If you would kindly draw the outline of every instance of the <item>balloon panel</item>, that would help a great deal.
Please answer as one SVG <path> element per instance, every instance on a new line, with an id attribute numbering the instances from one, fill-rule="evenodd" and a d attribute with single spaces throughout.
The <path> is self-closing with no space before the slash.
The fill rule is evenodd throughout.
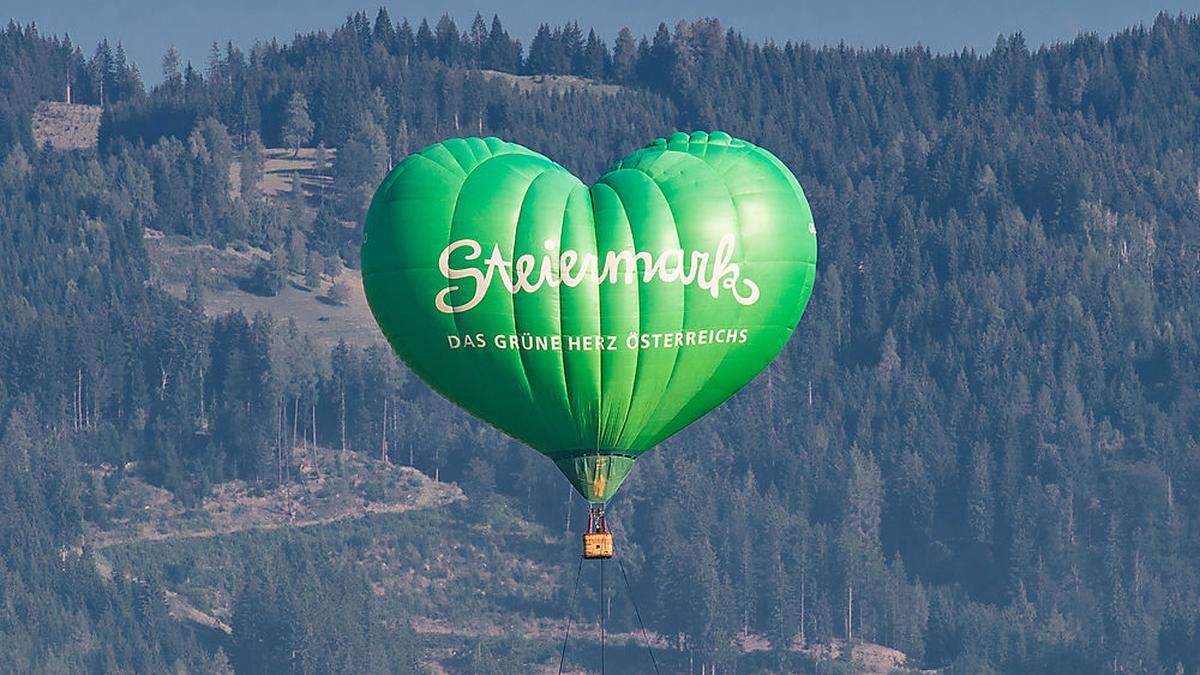
<path id="1" fill-rule="evenodd" d="M 460 406 L 552 458 L 588 500 L 603 503 L 617 489 L 637 456 L 717 406 L 752 379 L 784 346 L 797 324 L 813 288 L 817 252 L 815 230 L 805 195 L 791 172 L 766 150 L 719 132 L 695 132 L 657 140 L 617 163 L 590 188 L 545 156 L 496 138 L 453 139 L 430 146 L 400 162 L 379 187 L 368 213 L 362 250 L 363 280 L 369 304 L 389 343 L 418 376 Z"/>

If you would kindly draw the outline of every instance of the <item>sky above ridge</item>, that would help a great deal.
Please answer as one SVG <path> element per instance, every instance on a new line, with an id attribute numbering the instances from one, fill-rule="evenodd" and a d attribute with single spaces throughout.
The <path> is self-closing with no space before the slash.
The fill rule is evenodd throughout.
<path id="1" fill-rule="evenodd" d="M 42 33 L 67 34 L 90 55 L 100 38 L 122 42 L 129 57 L 138 64 L 148 85 L 160 81 L 160 57 L 171 44 L 196 65 L 206 64 L 210 43 L 231 41 L 244 49 L 261 40 L 288 40 L 297 33 L 334 28 L 354 11 L 365 11 L 373 19 L 380 6 L 386 6 L 393 20 L 429 18 L 431 23 L 446 12 L 464 29 L 478 11 L 488 19 L 498 13 L 507 30 L 526 46 L 541 21 L 554 25 L 577 19 L 585 31 L 593 27 L 608 43 L 622 26 L 629 26 L 636 35 L 652 34 L 658 23 L 714 16 L 755 41 L 797 42 L 899 47 L 921 44 L 940 52 L 970 47 L 980 51 L 990 50 L 998 34 L 1023 33 L 1030 47 L 1067 40 L 1087 31 L 1107 35 L 1139 23 L 1150 24 L 1159 12 L 1200 14 L 1200 1 L 1085 0 L 984 2 L 940 0 L 844 0 L 813 2 L 806 0 L 768 0 L 737 3 L 713 0 L 610 0 L 603 2 L 560 0 L 550 3 L 527 0 L 496 0 L 489 4 L 468 0 L 411 0 L 403 4 L 338 0 L 207 0 L 203 2 L 178 2 L 170 0 L 7 0 L 0 4 L 0 18 L 37 24 Z"/>

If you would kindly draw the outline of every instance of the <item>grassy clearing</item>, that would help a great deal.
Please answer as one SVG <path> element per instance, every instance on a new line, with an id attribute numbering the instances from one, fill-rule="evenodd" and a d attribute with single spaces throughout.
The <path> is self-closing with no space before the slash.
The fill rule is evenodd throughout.
<path id="1" fill-rule="evenodd" d="M 519 75 L 491 70 L 480 70 L 480 74 L 486 79 L 499 80 L 516 87 L 520 93 L 528 93 L 538 91 L 547 91 L 560 94 L 569 92 L 593 94 L 599 96 L 616 96 L 626 89 L 619 85 L 603 83 L 586 78 L 573 75 Z"/>
<path id="2" fill-rule="evenodd" d="M 151 263 L 151 281 L 177 297 L 184 298 L 192 270 L 201 270 L 205 286 L 204 305 L 207 315 L 216 316 L 239 310 L 250 318 L 259 313 L 270 315 L 281 321 L 293 320 L 301 332 L 311 335 L 320 345 L 331 346 L 344 339 L 350 344 L 364 346 L 383 341 L 367 304 L 358 270 L 345 268 L 336 279 L 323 274 L 317 289 L 306 288 L 302 275 L 290 274 L 288 282 L 276 297 L 258 295 L 245 289 L 245 283 L 257 262 L 269 258 L 269 252 L 251 247 L 239 251 L 231 246 L 219 250 L 208 244 L 196 244 L 187 239 L 151 232 L 147 234 L 146 245 Z M 349 290 L 345 303 L 337 306 L 328 299 L 329 288 L 337 281 Z"/>
<path id="3" fill-rule="evenodd" d="M 310 197 L 316 195 L 322 191 L 331 189 L 332 183 L 331 167 L 337 152 L 334 148 L 326 148 L 326 165 L 323 171 L 318 171 L 316 165 L 316 148 L 300 148 L 298 155 L 290 148 L 266 148 L 264 154 L 264 165 L 263 176 L 258 184 L 260 192 L 267 197 L 275 197 L 291 192 L 293 175 L 298 177 L 305 192 Z M 231 196 L 236 198 L 240 193 L 240 163 L 236 161 L 231 165 L 230 178 Z"/>

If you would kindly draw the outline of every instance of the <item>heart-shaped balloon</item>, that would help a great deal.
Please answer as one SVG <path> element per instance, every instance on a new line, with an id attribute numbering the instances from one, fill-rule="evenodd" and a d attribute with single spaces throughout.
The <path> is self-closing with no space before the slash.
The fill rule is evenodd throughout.
<path id="1" fill-rule="evenodd" d="M 745 385 L 777 355 L 795 328 L 812 292 L 817 252 L 815 230 L 807 200 L 792 173 L 768 151 L 720 132 L 695 132 L 657 140 L 616 164 L 590 188 L 561 166 L 521 146 L 494 138 L 454 139 L 432 145 L 400 162 L 377 190 L 367 216 L 362 251 L 363 282 L 370 306 L 390 345 L 421 379 L 466 410 L 551 457 L 590 502 L 605 503 L 627 474 L 637 456 L 710 411 Z"/>

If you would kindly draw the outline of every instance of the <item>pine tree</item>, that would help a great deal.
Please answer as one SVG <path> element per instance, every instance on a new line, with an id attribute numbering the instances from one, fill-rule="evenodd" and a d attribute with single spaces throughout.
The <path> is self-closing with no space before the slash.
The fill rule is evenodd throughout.
<path id="1" fill-rule="evenodd" d="M 445 63 L 452 65 L 461 65 L 463 61 L 463 53 L 460 33 L 455 23 L 448 14 L 443 14 L 438 21 L 434 30 L 434 54 Z"/>
<path id="2" fill-rule="evenodd" d="M 477 12 L 472 22 L 468 35 L 468 42 L 470 58 L 469 61 L 471 65 L 478 68 L 483 67 L 482 62 L 484 52 L 486 48 L 488 33 L 484 20 L 481 14 Z"/>
<path id="3" fill-rule="evenodd" d="M 635 74 L 635 67 L 638 58 L 637 47 L 632 33 L 628 27 L 622 27 L 617 36 L 613 50 L 613 79 L 619 82 L 630 82 Z"/>
<path id="4" fill-rule="evenodd" d="M 372 31 L 372 39 L 377 43 L 382 45 L 385 49 L 394 50 L 396 45 L 396 33 L 394 25 L 392 23 L 386 7 L 381 7 L 378 12 L 375 19 Z"/>
<path id="5" fill-rule="evenodd" d="M 180 54 L 176 48 L 172 45 L 167 50 L 162 57 L 161 66 L 161 72 L 163 80 L 168 86 L 178 86 L 181 79 L 181 69 L 182 60 Z"/>
<path id="6" fill-rule="evenodd" d="M 265 162 L 265 149 L 257 132 L 252 132 L 244 146 L 241 153 L 239 171 L 240 194 L 243 201 L 249 203 L 253 203 L 259 200 L 261 196 L 259 185 L 262 179 Z"/>
<path id="7" fill-rule="evenodd" d="M 324 271 L 324 261 L 318 253 L 314 249 L 308 252 L 305 268 L 305 284 L 308 289 L 313 290 L 317 290 L 320 284 L 322 272 Z"/>

